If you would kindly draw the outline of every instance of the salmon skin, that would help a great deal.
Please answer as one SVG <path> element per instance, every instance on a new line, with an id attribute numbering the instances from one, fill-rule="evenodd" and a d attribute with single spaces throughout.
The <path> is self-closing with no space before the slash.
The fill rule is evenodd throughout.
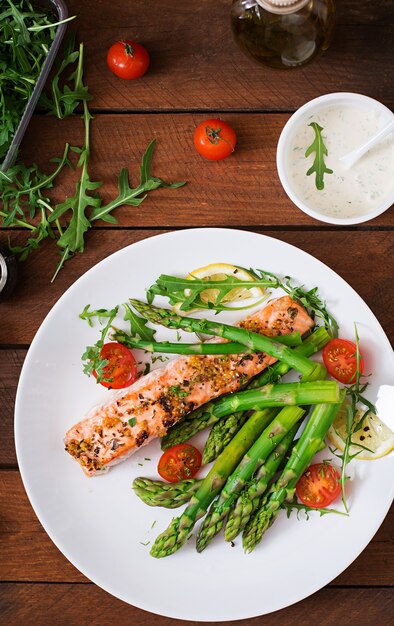
<path id="1" fill-rule="evenodd" d="M 110 400 L 92 409 L 88 415 L 65 434 L 65 450 L 74 457 L 88 476 L 105 473 L 110 467 L 124 460 L 139 448 L 155 438 L 164 436 L 168 429 L 188 413 L 220 395 L 237 391 L 253 377 L 277 360 L 264 353 L 247 353 L 232 355 L 194 355 L 178 358 L 144 376 L 127 388 L 111 392 Z M 287 295 L 271 302 L 264 308 L 239 323 L 242 328 L 273 337 L 298 331 L 303 334 L 315 324 L 303 307 Z"/>

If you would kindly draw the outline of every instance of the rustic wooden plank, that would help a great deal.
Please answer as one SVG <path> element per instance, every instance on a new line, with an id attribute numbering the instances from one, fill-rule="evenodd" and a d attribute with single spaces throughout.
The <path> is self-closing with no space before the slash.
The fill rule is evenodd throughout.
<path id="1" fill-rule="evenodd" d="M 57 550 L 41 526 L 32 509 L 26 495 L 18 471 L 0 471 L 0 508 L 2 515 L 0 522 L 0 549 L 2 556 L 0 563 L 0 581 L 32 581 L 87 582 L 86 578 L 68 562 L 66 558 Z M 386 586 L 394 583 L 394 546 L 392 540 L 394 513 L 394 507 L 371 542 L 354 563 L 333 582 L 334 585 Z"/>
<path id="2" fill-rule="evenodd" d="M 105 203 L 118 196 L 117 177 L 122 167 L 131 167 L 132 179 L 136 185 L 141 155 L 153 137 L 158 141 L 152 172 L 168 181 L 187 180 L 188 184 L 180 189 L 160 189 L 154 192 L 138 207 L 120 207 L 116 214 L 121 225 L 136 227 L 207 226 L 219 225 L 232 226 L 290 225 L 295 226 L 311 225 L 327 228 L 326 224 L 317 221 L 300 211 L 287 197 L 281 186 L 276 170 L 276 148 L 280 133 L 289 116 L 285 114 L 234 114 L 220 116 L 235 127 L 239 139 L 235 153 L 223 162 L 211 162 L 204 159 L 195 151 L 193 144 L 194 129 L 205 118 L 203 114 L 133 115 L 98 115 L 92 124 L 92 155 L 90 171 L 92 180 L 105 183 L 100 192 Z M 62 153 L 66 140 L 72 145 L 80 145 L 83 141 L 83 128 L 80 118 L 69 118 L 61 121 L 36 115 L 25 137 L 22 156 L 26 162 L 37 161 L 44 171 L 51 171 L 53 166 L 48 166 L 48 159 Z M 59 177 L 51 194 L 56 203 L 74 194 L 76 176 L 66 168 Z M 394 226 L 394 207 L 368 224 L 374 226 Z"/>
<path id="3" fill-rule="evenodd" d="M 179 620 L 157 616 L 123 603 L 94 585 L 50 584 L 9 584 L 0 585 L 0 598 L 3 616 L 9 626 L 18 626 L 25 623 L 35 623 L 45 625 L 55 623 L 59 626 L 68 626 L 72 624 L 88 624 L 94 620 L 95 626 L 105 626 L 109 623 L 130 624 L 134 626 L 199 626 L 200 622 Z M 339 623 L 349 623 L 361 626 L 390 626 L 394 602 L 392 589 L 341 589 L 325 588 L 301 602 L 280 611 L 261 617 L 231 622 L 235 626 L 296 626 L 304 622 L 326 626 Z M 214 626 L 214 622 L 206 622 L 207 626 Z"/>
<path id="4" fill-rule="evenodd" d="M 133 5 L 116 0 L 112 3 L 69 0 L 69 13 L 79 15 L 75 23 L 86 46 L 86 80 L 94 96 L 93 106 L 102 109 L 144 110 L 187 109 L 224 110 L 228 109 L 293 110 L 312 98 L 332 91 L 352 91 L 364 93 L 381 100 L 390 106 L 394 104 L 393 76 L 391 71 L 393 28 L 390 0 L 381 0 L 372 6 L 368 1 L 344 0 L 337 3 L 337 21 L 334 39 L 328 52 L 319 60 L 300 69 L 288 71 L 276 71 L 255 64 L 243 55 L 233 41 L 230 25 L 230 0 L 201 0 L 197 3 L 172 0 L 151 1 L 148 9 L 145 0 L 134 0 Z M 106 65 L 106 50 L 118 39 L 131 38 L 145 44 L 151 55 L 151 68 L 144 78 L 130 82 L 121 80 L 111 74 Z"/>
<path id="5" fill-rule="evenodd" d="M 15 466 L 16 462 L 16 456 L 14 440 L 13 423 L 15 400 L 17 386 L 22 365 L 26 354 L 26 350 L 0 350 L 0 429 L 2 434 L 0 440 L 0 466 L 5 467 Z"/>
<path id="6" fill-rule="evenodd" d="M 2 314 L 7 323 L 0 325 L 0 344 L 29 344 L 45 316 L 61 295 L 74 281 L 97 262 L 127 245 L 153 235 L 160 231 L 98 229 L 89 234 L 86 248 L 84 253 L 69 261 L 65 269 L 61 271 L 54 284 L 49 283 L 59 257 L 52 241 L 47 241 L 24 263 L 20 265 L 20 281 L 10 301 L 2 304 Z M 360 295 L 374 311 L 389 337 L 393 338 L 392 316 L 394 294 L 392 288 L 393 257 L 392 252 L 392 233 L 384 231 L 320 231 L 308 232 L 268 231 L 268 235 L 295 245 L 318 258 L 340 274 Z M 232 261 L 230 253 L 227 261 Z M 274 265 L 268 269 L 275 271 Z M 15 241 L 19 240 L 20 235 L 15 237 Z M 185 272 L 189 269 L 186 263 Z"/>

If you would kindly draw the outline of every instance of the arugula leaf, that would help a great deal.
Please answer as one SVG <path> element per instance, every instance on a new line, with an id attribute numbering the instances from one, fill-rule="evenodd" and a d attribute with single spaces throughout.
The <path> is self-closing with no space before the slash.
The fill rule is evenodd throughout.
<path id="1" fill-rule="evenodd" d="M 75 33 L 71 33 L 68 37 L 64 46 L 63 53 L 63 58 L 61 62 L 57 64 L 57 68 L 51 83 L 51 92 L 47 95 L 42 93 L 39 103 L 47 112 L 61 119 L 73 114 L 80 103 L 91 99 L 93 97 L 89 94 L 88 87 L 82 84 L 81 76 L 83 64 L 83 58 L 81 54 L 81 47 L 75 49 Z M 78 62 L 75 70 L 67 79 L 64 83 L 62 90 L 59 86 L 59 82 L 69 65 L 73 65 Z M 73 84 L 71 88 L 68 83 Z"/>
<path id="2" fill-rule="evenodd" d="M 92 346 L 87 346 L 82 356 L 83 367 L 83 371 L 86 375 L 91 376 L 95 370 L 96 374 L 96 383 L 99 383 L 100 381 L 111 382 L 112 378 L 105 378 L 105 368 L 108 364 L 108 360 L 102 359 L 100 357 L 100 352 L 104 344 L 108 332 L 118 312 L 119 307 L 117 305 L 115 308 L 109 311 L 108 320 L 107 324 L 101 332 L 100 339 Z M 83 314 L 86 308 L 85 308 L 81 315 Z"/>
<path id="3" fill-rule="evenodd" d="M 90 221 L 86 215 L 86 210 L 90 207 L 96 208 L 100 206 L 101 200 L 97 194 L 93 195 L 89 193 L 101 186 L 102 182 L 92 182 L 89 176 L 88 169 L 90 154 L 90 120 L 93 119 L 89 111 L 86 99 L 83 102 L 83 114 L 82 118 L 85 126 L 85 142 L 80 154 L 77 167 L 81 170 L 80 178 L 76 185 L 76 191 L 73 197 L 68 198 L 62 203 L 57 205 L 54 211 L 49 218 L 50 222 L 60 218 L 68 211 L 72 211 L 72 217 L 66 229 L 61 235 L 57 242 L 58 246 L 69 253 L 83 252 L 84 248 L 84 235 L 91 226 Z M 79 59 L 77 71 L 76 88 L 79 90 L 84 89 L 83 80 L 83 44 L 81 44 L 79 50 Z"/>
<path id="4" fill-rule="evenodd" d="M 313 142 L 307 149 L 305 153 L 306 158 L 315 152 L 315 158 L 313 163 L 307 172 L 307 177 L 313 173 L 316 173 L 315 180 L 315 185 L 318 190 L 324 190 L 324 174 L 332 174 L 334 171 L 326 167 L 324 157 L 328 155 L 327 147 L 325 146 L 322 134 L 323 128 L 315 122 L 313 122 L 308 126 L 312 127 L 315 133 L 315 137 Z"/>
<path id="5" fill-rule="evenodd" d="M 187 182 L 180 182 L 169 184 L 165 183 L 162 179 L 151 176 L 150 169 L 156 140 L 153 140 L 149 145 L 142 158 L 142 162 L 140 168 L 140 180 L 138 186 L 134 188 L 130 188 L 128 171 L 126 168 L 122 169 L 119 175 L 118 182 L 119 195 L 105 206 L 95 208 L 90 215 L 90 221 L 94 221 L 100 219 L 113 224 L 118 223 L 115 217 L 111 214 L 114 209 L 121 205 L 139 206 L 146 197 L 147 192 L 151 191 L 160 187 L 177 188 L 184 186 Z"/>
<path id="6" fill-rule="evenodd" d="M 0 211 L 1 227 L 22 228 L 29 230 L 30 234 L 24 245 L 10 246 L 10 250 L 19 256 L 19 260 L 24 261 L 34 249 L 38 248 L 42 240 L 48 237 L 55 238 L 57 234 L 53 229 L 47 216 L 53 212 L 49 198 L 43 195 L 44 191 L 51 188 L 55 179 L 66 165 L 73 167 L 68 157 L 69 147 L 66 143 L 63 157 L 51 160 L 58 163 L 57 168 L 49 175 L 43 174 L 34 163 L 30 168 L 20 164 L 16 164 L 5 173 L 0 171 L 0 191 L 3 205 Z M 62 228 L 56 219 L 57 232 L 61 234 Z M 26 215 L 27 211 L 32 221 L 28 221 Z M 40 215 L 37 223 L 37 211 Z"/>
<path id="7" fill-rule="evenodd" d="M 325 302 L 321 300 L 317 287 L 307 290 L 302 286 L 294 285 L 291 277 L 287 276 L 281 279 L 276 275 L 265 270 L 250 268 L 239 268 L 254 276 L 255 281 L 243 281 L 234 276 L 227 276 L 222 280 L 208 282 L 202 279 L 188 279 L 162 274 L 147 291 L 147 300 L 150 305 L 157 295 L 167 297 L 172 305 L 179 303 L 181 311 L 189 311 L 195 309 L 211 309 L 217 312 L 228 310 L 241 310 L 256 306 L 263 298 L 259 302 L 240 307 L 228 307 L 222 304 L 223 299 L 233 288 L 240 288 L 251 289 L 255 287 L 261 287 L 267 289 L 281 289 L 291 297 L 299 301 L 317 317 L 322 319 L 327 330 L 331 336 L 338 336 L 338 325 L 335 319 L 328 311 Z M 201 293 L 209 287 L 218 291 L 215 302 L 207 303 L 201 299 Z"/>
<path id="8" fill-rule="evenodd" d="M 100 324 L 103 324 L 103 320 L 106 318 L 113 318 L 113 316 L 115 309 L 108 310 L 103 308 L 91 311 L 89 311 L 90 305 L 91 304 L 87 304 L 84 308 L 82 312 L 79 316 L 83 320 L 87 321 L 90 327 L 94 327 L 93 326 L 92 318 L 93 320 L 96 316 Z"/>
<path id="9" fill-rule="evenodd" d="M 228 293 L 234 289 L 252 289 L 258 287 L 268 287 L 272 286 L 272 281 L 265 279 L 253 281 L 248 281 L 242 280 L 234 276 L 227 276 L 221 280 L 212 280 L 208 281 L 196 278 L 187 279 L 162 274 L 151 287 L 147 290 L 147 300 L 150 305 L 153 301 L 155 296 L 159 295 L 167 297 L 171 304 L 181 303 L 181 311 L 188 311 L 196 309 L 211 309 L 218 312 L 229 310 L 243 310 L 256 306 L 255 299 L 252 304 L 244 305 L 240 307 L 230 307 L 221 303 Z M 214 302 L 206 302 L 201 299 L 201 293 L 209 289 L 213 289 L 218 292 Z M 264 298 L 259 300 L 260 303 Z"/>
<path id="10" fill-rule="evenodd" d="M 147 325 L 147 320 L 144 318 L 137 315 L 131 308 L 128 303 L 124 303 L 123 306 L 125 310 L 124 320 L 130 322 L 130 337 L 138 337 L 142 340 L 149 341 L 153 341 L 155 334 L 155 330 L 151 329 Z"/>
<path id="11" fill-rule="evenodd" d="M 300 504 L 296 502 L 292 502 L 288 503 L 283 503 L 282 508 L 286 510 L 287 517 L 289 518 L 293 510 L 297 511 L 297 519 L 300 520 L 299 515 L 301 511 L 305 511 L 306 520 L 309 520 L 309 512 L 318 512 L 321 517 L 327 514 L 334 514 L 346 516 L 349 516 L 349 513 L 341 511 L 335 509 L 325 508 L 317 508 L 309 507 L 308 505 Z"/>

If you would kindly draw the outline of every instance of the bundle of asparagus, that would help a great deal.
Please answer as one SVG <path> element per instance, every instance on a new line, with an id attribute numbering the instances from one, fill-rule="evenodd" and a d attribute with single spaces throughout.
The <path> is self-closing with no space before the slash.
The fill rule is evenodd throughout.
<path id="1" fill-rule="evenodd" d="M 330 338 L 326 330 L 320 327 L 299 346 L 297 337 L 286 341 L 287 345 L 238 327 L 176 315 L 170 311 L 131 300 L 132 306 L 149 321 L 173 328 L 228 338 L 228 344 L 180 344 L 142 342 L 117 333 L 114 338 L 134 347 L 186 354 L 213 354 L 218 349 L 211 346 L 220 345 L 219 353 L 249 351 L 261 351 L 277 358 L 278 362 L 258 376 L 242 391 L 218 398 L 190 414 L 170 431 L 163 440 L 163 449 L 185 441 L 207 426 L 213 426 L 204 451 L 204 462 L 216 461 L 204 480 L 186 480 L 174 485 L 142 478 L 135 479 L 133 486 L 137 495 L 149 505 L 173 508 L 189 502 L 183 514 L 173 519 L 168 527 L 156 540 L 151 550 L 152 557 L 160 558 L 173 554 L 185 543 L 197 521 L 206 515 L 198 533 L 197 550 L 202 551 L 226 523 L 225 538 L 231 540 L 244 529 L 243 544 L 246 551 L 251 551 L 274 520 L 283 504 L 294 496 L 295 485 L 317 451 L 322 448 L 324 438 L 336 415 L 343 400 L 343 394 L 335 381 L 323 380 L 326 373 L 324 367 L 308 358 L 322 348 Z M 315 405 L 300 439 L 294 443 L 295 435 L 307 406 Z M 302 382 L 276 384 L 292 367 L 302 374 Z M 284 461 L 285 465 L 277 483 L 266 492 Z M 286 462 L 286 455 L 290 448 L 291 452 Z"/>

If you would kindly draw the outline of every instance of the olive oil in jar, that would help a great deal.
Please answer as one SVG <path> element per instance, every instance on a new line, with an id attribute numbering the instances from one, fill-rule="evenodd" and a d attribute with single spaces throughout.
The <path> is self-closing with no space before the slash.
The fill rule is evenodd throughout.
<path id="1" fill-rule="evenodd" d="M 301 66 L 313 60 L 328 48 L 331 38 L 333 28 L 335 7 L 333 0 L 233 0 L 231 16 L 233 34 L 238 45 L 246 54 L 258 62 L 279 69 L 287 69 Z"/>

